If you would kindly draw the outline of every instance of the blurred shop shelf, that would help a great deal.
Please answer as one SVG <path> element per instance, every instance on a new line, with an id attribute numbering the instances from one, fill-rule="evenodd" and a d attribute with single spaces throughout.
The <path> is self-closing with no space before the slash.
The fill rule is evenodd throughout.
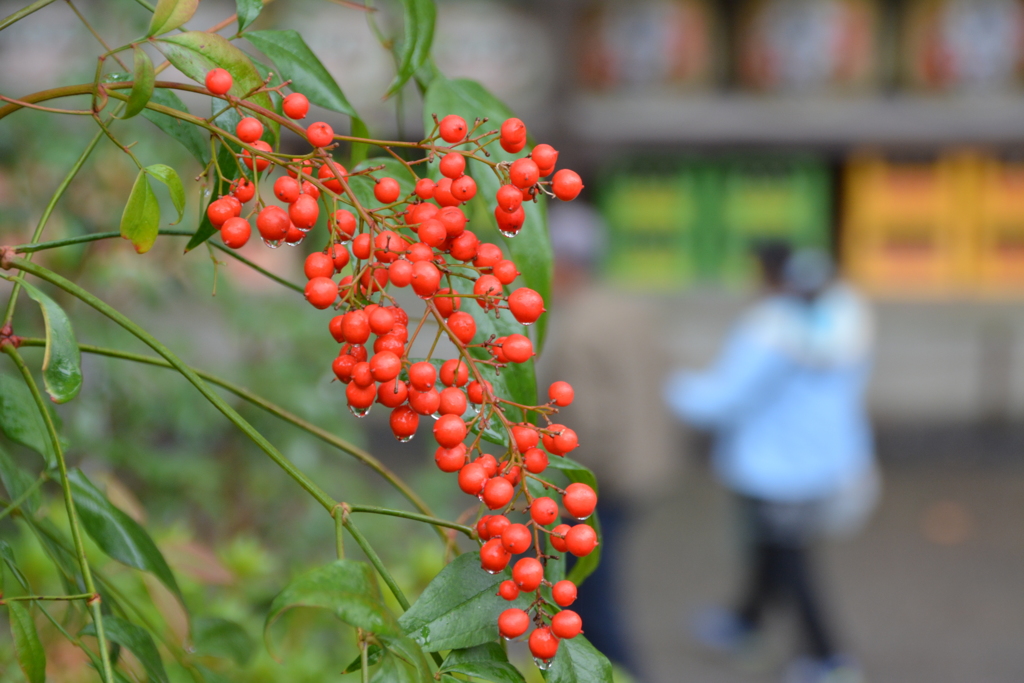
<path id="1" fill-rule="evenodd" d="M 850 96 L 817 97 L 734 95 L 576 95 L 564 112 L 573 132 L 582 140 L 606 143 L 663 144 L 788 144 L 838 146 L 866 144 L 897 144 L 902 145 L 1024 142 L 1024 96 L 993 95 L 860 97 Z"/>

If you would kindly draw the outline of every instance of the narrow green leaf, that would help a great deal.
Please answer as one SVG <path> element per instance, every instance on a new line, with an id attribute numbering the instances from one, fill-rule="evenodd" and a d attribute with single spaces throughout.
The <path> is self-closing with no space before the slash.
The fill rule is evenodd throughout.
<path id="1" fill-rule="evenodd" d="M 436 8 L 433 0 L 402 0 L 404 12 L 404 30 L 398 56 L 398 72 L 387 92 L 388 96 L 395 94 L 425 62 L 429 56 L 433 38 L 436 15 Z"/>
<path id="2" fill-rule="evenodd" d="M 67 593 L 83 593 L 86 589 L 76 558 L 70 550 L 72 544 L 62 534 L 53 523 L 45 519 L 37 519 L 23 515 L 22 520 L 27 524 L 59 573 L 60 578 Z M 103 604 L 105 608 L 113 604 L 112 600 L 101 592 L 103 596 Z M 63 539 L 62 543 L 54 539 Z"/>
<path id="3" fill-rule="evenodd" d="M 31 474 L 17 464 L 4 449 L 0 448 L 0 479 L 11 500 L 19 497 L 36 483 L 36 479 Z M 21 504 L 22 508 L 30 513 L 34 513 L 41 501 L 38 490 L 32 494 Z"/>
<path id="4" fill-rule="evenodd" d="M 608 659 L 588 642 L 583 635 L 578 635 L 574 638 L 562 640 L 549 669 L 542 672 L 545 680 L 549 683 L 613 683 L 612 667 Z"/>
<path id="5" fill-rule="evenodd" d="M 192 620 L 192 637 L 195 648 L 196 654 L 231 658 L 240 666 L 245 666 L 251 659 L 255 651 L 255 644 L 247 632 L 237 623 L 229 620 L 216 617 L 203 617 Z"/>
<path id="6" fill-rule="evenodd" d="M 30 683 L 45 683 L 45 672 L 46 662 L 44 650 L 28 607 L 19 602 L 10 602 L 7 606 L 9 611 L 10 623 L 15 649 L 20 667 Z"/>
<path id="7" fill-rule="evenodd" d="M 36 405 L 29 390 L 21 379 L 0 373 L 0 428 L 8 438 L 17 443 L 34 450 L 44 457 L 47 468 L 56 467 L 56 458 L 43 419 L 36 409 Z"/>
<path id="8" fill-rule="evenodd" d="M 141 47 L 137 46 L 133 49 L 134 59 L 134 65 L 133 86 L 128 99 L 125 111 L 121 118 L 126 119 L 134 117 L 144 110 L 154 91 L 155 73 L 153 64 L 147 53 Z"/>
<path id="9" fill-rule="evenodd" d="M 210 161 L 210 153 L 208 141 L 202 129 L 169 115 L 146 108 L 141 114 L 163 131 L 184 146 L 204 167 Z M 173 91 L 165 89 L 156 89 L 151 96 L 150 101 L 181 112 L 189 113 L 187 107 Z"/>
<path id="10" fill-rule="evenodd" d="M 350 166 L 355 167 L 366 159 L 369 149 L 369 145 L 365 143 L 351 143 Z M 351 135 L 354 137 L 369 138 L 369 130 L 362 118 L 354 117 L 351 120 Z"/>
<path id="11" fill-rule="evenodd" d="M 421 648 L 410 637 L 382 637 L 384 645 L 380 666 L 374 673 L 371 679 L 371 683 L 423 683 L 432 680 L 430 667 Z"/>
<path id="12" fill-rule="evenodd" d="M 104 631 L 107 638 L 127 649 L 137 658 L 144 668 L 151 683 L 169 683 L 169 679 L 158 650 L 152 637 L 148 631 L 130 622 L 112 615 L 108 615 L 103 618 Z M 95 624 L 91 622 L 80 631 L 79 635 L 96 636 Z"/>
<path id="13" fill-rule="evenodd" d="M 262 10 L 263 6 L 262 0 L 236 0 L 236 10 L 238 18 L 238 29 L 239 33 L 245 30 L 258 16 Z"/>
<path id="14" fill-rule="evenodd" d="M 233 83 L 229 93 L 237 97 L 242 97 L 262 86 L 263 82 L 256 68 L 248 56 L 220 35 L 197 31 L 189 32 L 163 38 L 154 42 L 171 64 L 188 77 L 200 83 L 204 83 L 207 72 L 214 68 L 224 68 L 232 75 Z M 249 102 L 269 110 L 273 107 L 269 93 L 262 92 L 248 96 Z M 272 132 L 274 142 L 279 133 L 279 124 L 271 119 L 259 116 L 265 127 Z"/>
<path id="15" fill-rule="evenodd" d="M 279 68 L 283 79 L 292 81 L 290 87 L 294 91 L 303 93 L 312 103 L 354 117 L 358 116 L 334 79 L 298 33 L 293 30 L 265 30 L 246 33 L 245 38 L 268 57 Z"/>
<path id="16" fill-rule="evenodd" d="M 163 34 L 178 28 L 191 19 L 199 4 L 199 0 L 159 0 L 156 7 L 147 33 L 147 37 Z"/>
<path id="17" fill-rule="evenodd" d="M 510 607 L 526 607 L 530 603 L 525 593 L 511 603 L 496 598 L 499 583 L 512 575 L 509 569 L 494 575 L 489 574 L 481 568 L 478 553 L 465 553 L 446 566 L 429 584 L 419 598 L 398 620 L 402 628 L 428 652 L 472 647 L 498 639 L 497 619 L 501 612 Z"/>
<path id="18" fill-rule="evenodd" d="M 6 541 L 0 540 L 0 558 L 2 558 L 17 581 L 26 592 L 30 590 L 28 581 L 17 565 L 14 553 L 10 546 Z"/>
<path id="19" fill-rule="evenodd" d="M 510 109 L 475 81 L 461 79 L 449 80 L 438 74 L 430 83 L 424 100 L 424 125 L 428 131 L 433 127 L 432 113 L 441 117 L 455 113 L 471 124 L 475 119 L 485 117 L 489 120 L 480 131 L 497 130 L 505 119 L 513 115 Z M 553 253 L 548 232 L 545 205 L 543 200 L 537 203 L 529 202 L 523 204 L 526 214 L 526 220 L 520 233 L 513 238 L 501 237 L 505 250 L 516 264 L 526 286 L 538 292 L 546 302 L 550 302 L 553 273 Z M 496 205 L 495 194 L 500 185 L 500 180 L 493 170 L 485 164 L 470 159 L 466 171 L 475 178 L 478 186 L 478 196 L 487 201 L 488 221 L 493 224 L 493 211 Z M 507 161 L 524 156 L 530 151 L 530 147 L 515 155 L 507 153 L 496 144 L 489 147 L 492 161 Z M 543 315 L 535 325 L 535 351 L 541 353 L 545 336 L 547 315 Z"/>
<path id="20" fill-rule="evenodd" d="M 383 604 L 372 568 L 366 563 L 349 560 L 338 560 L 330 564 L 313 570 L 292 581 L 272 602 L 264 627 L 264 639 L 269 647 L 269 631 L 274 622 L 287 610 L 297 607 L 310 607 L 330 610 L 338 619 L 346 623 L 381 636 L 401 636 L 401 631 L 393 616 Z"/>
<path id="21" fill-rule="evenodd" d="M 154 244 L 158 235 L 160 212 L 158 200 L 150 185 L 145 171 L 140 170 L 122 215 L 120 227 L 121 236 L 131 241 L 137 252 L 141 254 L 147 252 Z"/>
<path id="22" fill-rule="evenodd" d="M 68 475 L 77 509 L 87 533 L 108 556 L 124 564 L 153 574 L 184 602 L 174 576 L 162 554 L 145 529 L 129 516 L 111 504 L 100 490 L 96 488 L 80 470 L 72 469 Z"/>
<path id="23" fill-rule="evenodd" d="M 186 199 L 185 192 L 182 182 L 177 172 L 172 168 L 166 165 L 160 164 L 154 164 L 146 167 L 145 171 L 162 183 L 167 187 L 174 206 L 178 214 L 177 220 L 172 225 L 177 224 L 183 218 Z"/>
<path id="24" fill-rule="evenodd" d="M 82 384 L 82 377 L 80 361 L 80 351 L 69 318 L 59 305 L 36 287 L 22 280 L 22 284 L 28 296 L 39 304 L 44 317 L 46 346 L 42 368 L 45 387 L 52 400 L 56 403 L 66 403 L 78 395 Z"/>
<path id="25" fill-rule="evenodd" d="M 455 650 L 449 653 L 440 669 L 440 673 L 456 673 L 481 679 L 495 683 L 525 683 L 523 676 L 509 661 L 503 648 L 497 643 L 490 642 L 472 648 Z"/>

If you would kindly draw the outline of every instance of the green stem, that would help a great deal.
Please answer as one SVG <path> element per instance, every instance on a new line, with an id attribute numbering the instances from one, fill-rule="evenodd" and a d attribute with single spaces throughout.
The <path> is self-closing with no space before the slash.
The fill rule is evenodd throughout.
<path id="1" fill-rule="evenodd" d="M 124 328 L 167 360 L 171 366 L 184 376 L 201 394 L 245 434 L 297 483 L 311 495 L 329 512 L 337 503 L 294 465 L 220 396 L 216 393 L 186 364 L 175 354 L 150 334 L 124 315 L 87 291 L 56 273 L 20 258 L 10 259 L 11 266 L 47 281 L 81 300 Z"/>
<path id="2" fill-rule="evenodd" d="M 404 611 L 407 611 L 411 605 L 406 597 L 382 562 L 380 558 L 364 536 L 352 522 L 347 518 L 342 521 L 344 526 L 349 532 L 390 589 Z"/>
<path id="3" fill-rule="evenodd" d="M 0 22 L 0 31 L 6 28 L 27 16 L 44 7 L 52 3 L 55 0 L 38 0 L 8 16 Z"/>
<path id="4" fill-rule="evenodd" d="M 88 599 L 95 597 L 95 594 L 89 593 L 84 594 L 70 595 L 60 595 L 52 596 L 42 595 L 28 596 L 6 597 L 0 600 L 0 604 L 13 601 L 70 601 Z"/>
<path id="5" fill-rule="evenodd" d="M 86 592 L 98 598 L 86 554 L 76 509 L 72 494 L 65 461 L 59 438 L 52 417 L 31 373 L 15 347 L 8 344 L 3 349 L 19 369 L 31 393 L 45 424 L 58 465 L 66 510 L 72 534 L 72 538 L 84 581 Z M 108 652 L 99 599 L 91 599 L 88 603 L 96 629 L 96 636 L 102 664 L 102 673 L 104 681 L 112 683 L 114 679 Z"/>
<path id="6" fill-rule="evenodd" d="M 361 651 L 361 677 L 362 683 L 369 683 L 368 645 L 365 639 L 362 639 L 360 643 Z"/>
<path id="7" fill-rule="evenodd" d="M 57 204 L 72 181 L 93 151 L 102 136 L 102 132 L 97 132 L 51 197 L 36 227 L 31 240 L 31 245 L 38 242 L 49 219 Z M 13 317 L 19 292 L 21 287 L 21 283 L 15 282 L 8 302 L 2 326 L 10 323 Z M 31 260 L 31 256 L 27 256 L 26 260 Z"/>
<path id="8" fill-rule="evenodd" d="M 48 475 L 44 472 L 34 483 L 12 501 L 0 514 L 0 519 L 4 518 L 23 503 L 48 479 Z"/>
<path id="9" fill-rule="evenodd" d="M 474 531 L 471 527 L 442 519 L 434 517 L 400 510 L 367 505 L 349 505 L 350 512 L 360 512 L 399 517 L 454 529 L 463 533 L 471 538 L 474 538 Z"/>
<path id="10" fill-rule="evenodd" d="M 343 531 L 345 514 L 343 506 L 339 505 L 332 512 L 335 522 L 336 548 L 337 558 L 340 560 L 345 560 Z"/>

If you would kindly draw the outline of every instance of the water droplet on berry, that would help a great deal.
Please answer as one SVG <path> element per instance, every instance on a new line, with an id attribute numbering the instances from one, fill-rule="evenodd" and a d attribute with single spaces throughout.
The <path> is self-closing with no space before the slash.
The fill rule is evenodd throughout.
<path id="1" fill-rule="evenodd" d="M 500 573 L 500 570 L 497 570 L 485 569 L 486 573 L 493 575 Z"/>
<path id="2" fill-rule="evenodd" d="M 535 657 L 534 660 L 536 665 L 540 670 L 545 671 L 549 669 L 552 664 L 552 660 L 546 660 L 540 659 Z"/>
<path id="3" fill-rule="evenodd" d="M 511 231 L 499 230 L 499 232 L 503 235 L 508 238 L 512 238 L 516 236 L 521 231 Z"/>
<path id="4" fill-rule="evenodd" d="M 279 247 L 281 243 L 279 240 L 271 240 L 263 239 L 264 244 L 271 249 L 275 249 Z"/>
<path id="5" fill-rule="evenodd" d="M 355 407 L 350 405 L 349 409 L 352 414 L 358 418 L 366 417 L 370 411 L 370 407 L 360 408 Z"/>
<path id="6" fill-rule="evenodd" d="M 284 243 L 288 246 L 293 247 L 299 246 L 301 244 L 302 240 L 297 240 L 299 241 L 290 242 L 292 241 L 287 241 Z"/>
<path id="7" fill-rule="evenodd" d="M 410 442 L 413 438 L 413 434 L 408 436 L 396 437 L 399 442 L 402 443 L 406 443 Z"/>

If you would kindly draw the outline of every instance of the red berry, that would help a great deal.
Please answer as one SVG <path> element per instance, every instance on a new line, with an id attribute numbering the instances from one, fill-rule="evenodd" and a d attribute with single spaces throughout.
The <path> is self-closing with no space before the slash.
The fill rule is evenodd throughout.
<path id="1" fill-rule="evenodd" d="M 223 197 L 210 203 L 207 209 L 207 217 L 212 225 L 219 228 L 230 218 L 239 216 L 240 212 L 240 203 L 236 200 L 232 202 Z M 236 203 L 239 207 L 238 211 L 235 210 Z"/>
<path id="2" fill-rule="evenodd" d="M 495 308 L 504 294 L 501 282 L 494 275 L 484 274 L 479 276 L 474 285 L 473 292 L 477 297 L 477 301 L 480 306 L 486 309 L 491 309 Z"/>
<path id="3" fill-rule="evenodd" d="M 551 402 L 560 407 L 565 407 L 570 405 L 574 398 L 574 391 L 572 387 L 568 382 L 562 381 L 556 381 L 550 385 L 548 393 Z"/>
<path id="4" fill-rule="evenodd" d="M 534 474 L 538 474 L 544 471 L 548 465 L 548 458 L 546 453 L 542 450 L 538 448 L 531 448 L 523 453 L 525 467 L 527 471 Z"/>
<path id="5" fill-rule="evenodd" d="M 263 124 L 257 119 L 253 117 L 244 117 L 236 125 L 236 134 L 239 139 L 247 143 L 252 143 L 260 139 L 263 133 Z"/>
<path id="6" fill-rule="evenodd" d="M 510 260 L 504 259 L 493 265 L 492 270 L 493 275 L 500 281 L 502 285 L 510 285 L 520 274 L 517 269 L 514 262 Z"/>
<path id="7" fill-rule="evenodd" d="M 281 201 L 285 203 L 290 204 L 296 201 L 300 195 L 300 183 L 294 178 L 286 175 L 278 178 L 275 182 L 273 188 L 275 196 Z"/>
<path id="8" fill-rule="evenodd" d="M 488 477 L 482 465 L 474 462 L 465 465 L 459 470 L 458 483 L 461 490 L 467 494 L 476 496 L 480 494 L 488 480 Z M 436 423 L 435 424 L 435 433 L 436 431 Z"/>
<path id="9" fill-rule="evenodd" d="M 434 199 L 441 207 L 454 207 L 459 204 L 459 200 L 454 197 L 451 192 L 451 179 L 447 178 L 441 178 L 436 184 L 434 192 Z"/>
<path id="10" fill-rule="evenodd" d="M 412 244 L 406 256 L 406 257 L 410 262 L 415 263 L 421 261 L 425 261 L 429 262 L 434 260 L 434 253 L 432 248 L 428 245 L 421 242 Z"/>
<path id="11" fill-rule="evenodd" d="M 520 591 L 518 586 L 512 580 L 504 580 L 499 586 L 498 595 L 507 601 L 512 601 L 518 598 Z"/>
<path id="12" fill-rule="evenodd" d="M 380 384 L 377 399 L 383 405 L 390 408 L 395 408 L 405 403 L 408 396 L 408 389 L 406 385 L 403 381 L 396 379 L 391 379 Z"/>
<path id="13" fill-rule="evenodd" d="M 334 214 L 334 223 L 338 230 L 345 236 L 349 238 L 355 233 L 357 223 L 354 215 L 350 212 L 346 210 L 337 210 Z"/>
<path id="14" fill-rule="evenodd" d="M 439 163 L 439 169 L 442 175 L 453 180 L 463 175 L 466 167 L 466 162 L 465 158 L 462 154 L 455 152 L 450 152 L 442 157 Z"/>
<path id="15" fill-rule="evenodd" d="M 540 497 L 535 499 L 530 507 L 531 518 L 537 523 L 543 526 L 550 524 L 558 518 L 558 506 L 552 498 L 548 497 Z"/>
<path id="16" fill-rule="evenodd" d="M 597 496 L 593 489 L 586 483 L 575 482 L 568 485 L 563 496 L 562 503 L 566 510 L 574 517 L 581 520 L 590 516 L 593 512 L 597 503 Z"/>
<path id="17" fill-rule="evenodd" d="M 344 335 L 342 329 L 343 315 L 338 315 L 333 317 L 329 324 L 329 330 L 333 338 L 339 343 L 345 342 Z"/>
<path id="18" fill-rule="evenodd" d="M 498 539 L 506 529 L 510 526 L 511 522 L 503 515 L 494 515 L 492 516 L 487 516 L 490 518 L 487 524 L 487 530 L 490 537 Z"/>
<path id="19" fill-rule="evenodd" d="M 532 151 L 530 156 L 535 161 L 539 168 L 544 169 L 549 169 L 554 167 L 557 161 L 559 153 L 550 145 L 541 143 L 535 146 Z"/>
<path id="20" fill-rule="evenodd" d="M 256 188 L 255 184 L 244 178 L 239 178 L 232 182 L 230 188 L 232 195 L 242 203 L 246 203 L 254 197 Z"/>
<path id="21" fill-rule="evenodd" d="M 483 544 L 480 550 L 481 565 L 483 569 L 493 574 L 503 571 L 512 557 L 502 546 L 499 539 L 492 538 Z"/>
<path id="22" fill-rule="evenodd" d="M 510 118 L 504 121 L 500 129 L 500 144 L 503 149 L 510 153 L 516 153 L 522 150 L 526 143 L 527 136 L 527 132 L 525 124 L 517 118 Z"/>
<path id="23" fill-rule="evenodd" d="M 418 413 L 422 415 L 432 415 L 437 412 L 439 406 L 440 398 L 439 392 L 433 388 L 422 392 L 415 390 L 410 390 L 409 402 L 411 407 Z"/>
<path id="24" fill-rule="evenodd" d="M 509 481 L 502 477 L 494 477 L 487 481 L 483 490 L 483 501 L 489 509 L 496 509 L 504 507 L 511 501 L 514 495 L 514 487 Z"/>
<path id="25" fill-rule="evenodd" d="M 374 194 L 376 199 L 383 204 L 390 204 L 398 200 L 401 193 L 401 187 L 396 179 L 388 177 L 384 177 L 377 181 L 374 187 Z"/>
<path id="26" fill-rule="evenodd" d="M 408 373 L 411 385 L 419 391 L 426 391 L 434 387 L 436 379 L 436 373 L 435 366 L 431 363 L 427 361 L 419 361 L 410 366 Z"/>
<path id="27" fill-rule="evenodd" d="M 464 386 L 468 380 L 469 371 L 467 363 L 461 359 L 449 359 L 442 364 L 439 375 L 442 383 L 446 386 Z M 453 317 L 460 314 L 454 314 Z"/>
<path id="28" fill-rule="evenodd" d="M 519 208 L 523 202 L 521 191 L 513 185 L 504 185 L 496 192 L 496 200 L 498 208 L 509 213 L 513 212 Z"/>
<path id="29" fill-rule="evenodd" d="M 502 345 L 502 350 L 506 358 L 513 363 L 523 363 L 533 357 L 533 346 L 531 341 L 526 336 L 519 334 L 512 334 L 507 337 Z"/>
<path id="30" fill-rule="evenodd" d="M 468 402 L 466 395 L 463 391 L 455 387 L 447 387 L 440 392 L 441 396 L 441 400 L 439 410 L 441 414 L 463 415 L 466 410 Z"/>
<path id="31" fill-rule="evenodd" d="M 440 120 L 439 127 L 439 133 L 441 138 L 446 142 L 450 144 L 458 143 L 465 139 L 467 132 L 467 127 L 466 122 L 463 118 L 456 115 L 449 115 Z"/>
<path id="32" fill-rule="evenodd" d="M 521 287 L 512 292 L 508 298 L 508 302 L 509 308 L 516 320 L 523 324 L 531 324 L 537 320 L 544 311 L 543 304 L 543 298 L 535 291 L 526 287 Z"/>
<path id="33" fill-rule="evenodd" d="M 483 515 L 478 521 L 476 525 L 477 532 L 479 539 L 485 541 L 490 539 L 491 535 L 487 530 L 487 524 L 493 516 L 489 515 Z"/>
<path id="34" fill-rule="evenodd" d="M 486 386 L 488 392 L 493 395 L 493 389 L 490 383 L 485 380 L 483 385 L 474 380 L 467 385 L 467 394 L 470 401 L 478 406 L 484 402 L 484 386 Z"/>
<path id="35" fill-rule="evenodd" d="M 594 529 L 590 526 L 586 524 L 577 524 L 569 529 L 565 534 L 565 544 L 568 551 L 578 557 L 586 556 L 597 546 L 597 535 Z"/>
<path id="36" fill-rule="evenodd" d="M 474 179 L 468 175 L 464 175 L 454 180 L 453 180 L 450 187 L 450 191 L 453 197 L 461 202 L 467 202 L 474 198 L 477 192 L 477 185 Z"/>
<path id="37" fill-rule="evenodd" d="M 415 185 L 414 192 L 420 199 L 427 200 L 431 199 L 433 196 L 435 187 L 435 183 L 430 178 L 422 178 L 417 181 Z"/>
<path id="38" fill-rule="evenodd" d="M 369 322 L 371 330 L 374 334 L 381 335 L 389 333 L 396 326 L 396 319 L 395 315 L 391 309 L 386 307 L 378 307 L 369 315 Z"/>
<path id="39" fill-rule="evenodd" d="M 376 258 L 384 263 L 390 263 L 394 261 L 409 248 L 408 242 L 392 230 L 384 230 L 376 235 L 374 239 L 375 253 Z"/>
<path id="40" fill-rule="evenodd" d="M 546 627 L 541 627 L 536 629 L 530 634 L 529 641 L 529 648 L 533 656 L 540 660 L 548 661 L 552 659 L 556 656 L 559 645 L 559 639 Z"/>
<path id="41" fill-rule="evenodd" d="M 443 318 L 447 319 L 451 316 L 453 312 L 459 309 L 461 305 L 461 299 L 457 297 L 447 296 L 455 293 L 449 288 L 443 288 L 438 290 L 433 301 L 439 312 Z"/>
<path id="42" fill-rule="evenodd" d="M 551 622 L 551 630 L 553 634 L 559 638 L 566 639 L 572 639 L 582 631 L 582 621 L 578 614 L 571 610 L 563 610 L 553 616 Z"/>
<path id="43" fill-rule="evenodd" d="M 469 344 L 475 335 L 476 331 L 476 323 L 471 314 L 462 311 L 451 314 L 448 319 L 447 323 L 453 334 L 464 344 Z"/>
<path id="44" fill-rule="evenodd" d="M 520 453 L 524 453 L 529 449 L 535 447 L 539 442 L 540 436 L 538 431 L 531 426 L 519 425 L 514 425 L 511 429 L 512 436 L 515 442 L 517 449 Z"/>
<path id="45" fill-rule="evenodd" d="M 312 228 L 316 221 L 319 215 L 319 203 L 309 195 L 299 195 L 297 199 L 291 204 L 288 210 L 289 217 L 294 225 L 301 230 Z"/>
<path id="46" fill-rule="evenodd" d="M 500 247 L 492 243 L 482 243 L 478 246 L 476 258 L 474 260 L 474 265 L 480 268 L 485 269 L 489 268 L 503 259 L 503 254 Z"/>
<path id="47" fill-rule="evenodd" d="M 337 273 L 344 269 L 349 262 L 350 258 L 350 254 L 346 248 L 339 244 L 333 244 L 327 254 L 332 258 L 333 267 Z"/>
<path id="48" fill-rule="evenodd" d="M 509 169 L 509 175 L 511 183 L 519 189 L 525 189 L 531 187 L 536 184 L 539 178 L 539 169 L 536 163 L 532 160 L 528 158 L 521 158 L 512 163 Z"/>
<path id="49" fill-rule="evenodd" d="M 330 163 L 326 163 L 321 166 L 318 171 L 317 176 L 323 183 L 326 188 L 336 193 L 341 193 L 344 188 L 333 170 L 332 165 L 337 167 L 342 176 L 348 175 L 345 167 L 335 162 Z"/>
<path id="50" fill-rule="evenodd" d="M 450 414 L 441 416 L 434 425 L 433 431 L 435 438 L 440 445 L 449 448 L 454 447 L 465 439 L 468 431 L 465 423 L 460 416 Z"/>
<path id="51" fill-rule="evenodd" d="M 338 379 L 346 384 L 351 381 L 351 374 L 356 362 L 355 358 L 348 354 L 340 354 L 332 363 L 332 370 Z"/>
<path id="52" fill-rule="evenodd" d="M 368 362 L 362 361 L 356 364 L 353 368 L 352 375 L 352 379 L 355 384 L 361 387 L 367 387 L 372 386 L 376 392 L 376 386 L 371 373 Z"/>
<path id="53" fill-rule="evenodd" d="M 373 403 L 377 394 L 376 388 L 372 383 L 367 386 L 361 386 L 352 380 L 346 387 L 346 398 L 349 405 L 354 408 L 362 410 L 368 409 Z"/>
<path id="54" fill-rule="evenodd" d="M 334 131 L 327 123 L 321 122 L 316 122 L 311 124 L 307 129 L 307 138 L 310 144 L 315 147 L 325 147 L 329 145 L 333 142 L 334 135 Z"/>
<path id="55" fill-rule="evenodd" d="M 526 612 L 521 609 L 515 608 L 511 608 L 502 612 L 498 619 L 498 626 L 500 635 L 507 639 L 513 639 L 522 635 L 529 629 L 530 619 Z"/>
<path id="56" fill-rule="evenodd" d="M 225 245 L 231 248 L 236 249 L 245 245 L 249 238 L 251 233 L 251 227 L 246 219 L 238 217 L 231 217 L 221 227 L 221 236 Z"/>
<path id="57" fill-rule="evenodd" d="M 498 227 L 499 231 L 508 236 L 516 234 L 522 227 L 525 221 L 525 212 L 522 206 L 511 213 L 505 212 L 496 206 L 494 214 Z"/>
<path id="58" fill-rule="evenodd" d="M 292 119 L 297 120 L 303 119 L 307 115 L 309 108 L 309 102 L 305 95 L 296 92 L 288 94 L 283 100 L 282 105 L 282 109 L 286 116 Z"/>
<path id="59" fill-rule="evenodd" d="M 301 166 L 301 173 L 308 175 L 312 175 L 312 170 L 315 164 L 311 159 L 306 159 L 302 160 L 296 159 L 292 159 L 292 164 L 297 164 Z M 290 166 L 286 166 L 286 171 L 289 176 L 293 178 L 298 178 L 298 173 Z"/>
<path id="60" fill-rule="evenodd" d="M 331 279 L 327 277 L 316 277 L 309 280 L 305 288 L 305 298 L 316 308 L 321 309 L 325 309 L 331 306 L 337 298 L 338 294 L 338 285 Z"/>
<path id="61" fill-rule="evenodd" d="M 497 474 L 498 468 L 498 463 L 495 457 L 490 454 L 483 454 L 474 461 L 482 466 L 488 477 L 493 477 Z"/>
<path id="62" fill-rule="evenodd" d="M 354 238 L 352 242 L 352 253 L 357 259 L 364 260 L 369 259 L 371 251 L 371 237 L 369 233 L 361 233 Z"/>
<path id="63" fill-rule="evenodd" d="M 291 223 L 287 213 L 281 207 L 275 206 L 268 206 L 261 211 L 257 218 L 256 225 L 263 239 L 270 241 L 278 241 L 282 239 L 286 236 Z"/>
<path id="64" fill-rule="evenodd" d="M 514 486 L 519 484 L 522 476 L 522 467 L 515 465 L 508 468 L 501 476 L 509 481 Z"/>
<path id="65" fill-rule="evenodd" d="M 466 449 L 465 445 L 460 443 L 454 448 L 448 448 L 438 447 L 435 453 L 435 462 L 440 470 L 447 473 L 459 471 L 466 463 Z M 481 538 L 487 539 L 482 535 Z"/>
<path id="66" fill-rule="evenodd" d="M 265 153 L 271 153 L 273 150 L 268 142 L 261 140 L 257 140 L 251 144 L 253 148 Z M 255 168 L 257 172 L 261 172 L 267 168 L 270 162 L 267 158 L 260 156 L 255 158 Z M 248 150 L 243 150 L 243 161 L 247 168 L 253 169 L 254 165 L 254 161 L 252 156 Z"/>
<path id="67" fill-rule="evenodd" d="M 552 596 L 555 602 L 561 607 L 566 607 L 572 604 L 577 599 L 577 587 L 572 581 L 566 580 L 562 580 L 555 583 L 552 588 Z"/>
<path id="68" fill-rule="evenodd" d="M 566 552 L 567 548 L 565 540 L 565 536 L 571 528 L 568 524 L 559 524 L 552 529 L 552 533 L 549 538 L 553 547 L 560 552 Z"/>
<path id="69" fill-rule="evenodd" d="M 501 540 L 504 547 L 512 554 L 519 554 L 525 552 L 530 546 L 533 540 L 529 528 L 522 524 L 512 524 L 501 533 Z"/>
<path id="70" fill-rule="evenodd" d="M 216 95 L 224 95 L 231 89 L 233 82 L 232 75 L 226 70 L 222 68 L 214 68 L 207 73 L 205 77 L 205 85 L 210 92 Z"/>
<path id="71" fill-rule="evenodd" d="M 375 380 L 379 382 L 386 382 L 397 377 L 402 367 L 401 359 L 395 354 L 389 351 L 383 351 L 374 355 L 369 361 L 371 372 Z"/>
<path id="72" fill-rule="evenodd" d="M 418 261 L 413 264 L 412 279 L 411 281 L 412 287 L 416 294 L 422 298 L 427 298 L 433 295 L 437 291 L 441 278 L 441 273 L 436 266 L 426 261 Z"/>
<path id="73" fill-rule="evenodd" d="M 539 587 L 544 577 L 544 569 L 540 561 L 532 557 L 527 557 L 519 560 L 514 566 L 512 572 L 512 578 L 522 591 L 527 592 L 533 592 Z"/>
<path id="74" fill-rule="evenodd" d="M 390 282 L 397 287 L 406 287 L 411 283 L 413 274 L 413 265 L 410 261 L 399 260 L 392 264 L 388 270 Z"/>
<path id="75" fill-rule="evenodd" d="M 559 433 L 554 436 L 553 440 L 552 447 L 547 450 L 558 455 L 563 455 L 568 453 L 575 449 L 578 445 L 578 438 L 574 430 L 567 428 L 563 428 Z"/>
<path id="76" fill-rule="evenodd" d="M 304 273 L 309 280 L 315 277 L 330 277 L 335 273 L 334 261 L 328 256 L 321 252 L 315 252 L 308 255 L 304 264 Z"/>
<path id="77" fill-rule="evenodd" d="M 417 233 L 421 241 L 432 248 L 438 248 L 442 246 L 448 236 L 443 224 L 439 220 L 433 219 L 428 219 L 420 225 Z"/>
<path id="78" fill-rule="evenodd" d="M 407 440 L 413 436 L 417 429 L 419 421 L 419 417 L 412 409 L 407 406 L 399 406 L 393 410 L 390 416 L 390 426 L 395 436 L 400 440 Z"/>
<path id="79" fill-rule="evenodd" d="M 555 174 L 552 180 L 552 190 L 556 197 L 563 201 L 570 201 L 576 198 L 580 193 L 583 188 L 582 180 L 578 174 L 568 169 L 562 169 Z"/>
<path id="80" fill-rule="evenodd" d="M 446 234 L 450 237 L 457 237 L 465 231 L 465 227 L 467 220 L 465 213 L 460 208 L 453 206 L 443 208 L 438 214 L 437 219 L 445 226 Z"/>

